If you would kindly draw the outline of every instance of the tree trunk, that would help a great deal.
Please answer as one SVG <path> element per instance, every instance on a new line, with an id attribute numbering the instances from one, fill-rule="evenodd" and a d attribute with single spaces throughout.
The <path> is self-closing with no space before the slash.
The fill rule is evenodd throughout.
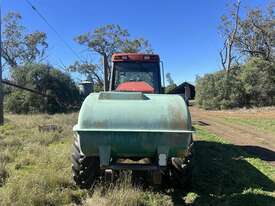
<path id="1" fill-rule="evenodd" d="M 0 4 L 0 125 L 3 125 L 4 123 L 4 104 L 3 106 L 4 99 L 4 95 L 2 79 L 2 52 L 3 54 L 2 49 L 2 33 L 1 26 L 2 28 L 1 11 L 1 1 Z"/>

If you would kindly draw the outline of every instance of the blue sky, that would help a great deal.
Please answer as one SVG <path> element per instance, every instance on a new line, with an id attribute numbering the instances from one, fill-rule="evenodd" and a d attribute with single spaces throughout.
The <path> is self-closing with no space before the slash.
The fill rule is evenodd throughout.
<path id="1" fill-rule="evenodd" d="M 171 73 L 173 79 L 178 83 L 185 81 L 194 82 L 196 75 L 202 75 L 205 73 L 216 71 L 220 68 L 220 61 L 218 53 L 222 45 L 222 40 L 219 35 L 217 30 L 220 20 L 220 16 L 227 12 L 226 4 L 235 0 L 140 0 L 136 1 L 124 0 L 34 0 L 30 0 L 36 7 L 58 31 L 70 46 L 81 55 L 85 55 L 81 46 L 74 42 L 73 38 L 78 35 L 95 29 L 106 24 L 118 24 L 129 31 L 133 37 L 143 37 L 149 40 L 155 52 L 159 54 L 164 63 L 165 71 Z M 37 30 L 46 32 L 48 36 L 49 47 L 48 52 L 50 63 L 57 66 L 64 64 L 68 65 L 74 62 L 76 58 L 72 52 L 61 42 L 55 34 L 37 15 L 24 0 L 2 0 L 2 12 L 4 16 L 10 10 L 20 12 L 23 17 L 22 22 L 29 32 Z M 271 0 L 242 0 L 242 7 L 241 12 L 245 12 L 245 7 L 251 7 L 258 6 L 263 7 Z"/>

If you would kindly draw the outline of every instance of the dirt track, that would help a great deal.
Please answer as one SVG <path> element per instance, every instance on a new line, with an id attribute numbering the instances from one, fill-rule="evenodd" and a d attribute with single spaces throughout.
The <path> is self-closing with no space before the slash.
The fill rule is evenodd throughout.
<path id="1" fill-rule="evenodd" d="M 192 120 L 194 125 L 201 125 L 205 129 L 212 133 L 224 138 L 233 144 L 238 145 L 250 154 L 258 156 L 261 159 L 269 162 L 275 166 L 275 134 L 267 131 L 264 132 L 252 126 L 248 125 L 242 125 L 232 122 L 224 121 L 223 117 L 228 117 L 253 118 L 257 117 L 270 118 L 275 119 L 275 111 L 255 111 L 251 112 L 243 111 L 207 111 L 199 109 L 195 107 L 190 107 L 191 112 L 192 116 Z"/>

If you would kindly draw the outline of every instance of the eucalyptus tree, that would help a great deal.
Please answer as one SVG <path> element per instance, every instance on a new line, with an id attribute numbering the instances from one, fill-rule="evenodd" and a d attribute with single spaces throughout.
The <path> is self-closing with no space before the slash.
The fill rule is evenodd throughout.
<path id="1" fill-rule="evenodd" d="M 47 37 L 45 32 L 36 31 L 31 33 L 26 33 L 26 29 L 21 23 L 22 17 L 19 13 L 13 12 L 9 12 L 3 19 L 3 28 L 4 28 L 2 36 L 2 57 L 4 60 L 4 65 L 14 68 L 18 66 L 18 65 L 22 65 L 27 63 L 31 63 L 42 60 L 44 58 L 45 52 L 48 46 L 46 41 Z"/>
<path id="2" fill-rule="evenodd" d="M 118 52 L 139 52 L 152 53 L 152 49 L 148 41 L 143 38 L 132 38 L 129 32 L 118 25 L 113 24 L 109 24 L 78 36 L 75 39 L 79 44 L 85 46 L 88 52 L 95 53 L 101 57 L 102 61 L 97 65 L 91 63 L 87 66 L 85 71 L 84 67 L 78 65 L 82 62 L 77 62 L 69 68 L 73 71 L 78 71 L 81 73 L 89 73 L 92 78 L 100 82 L 100 78 L 101 79 L 104 79 L 105 85 L 105 89 L 107 89 L 110 80 L 110 76 L 111 58 L 113 53 Z M 102 78 L 102 73 L 104 77 Z M 85 64 L 85 60 L 83 64 Z"/>

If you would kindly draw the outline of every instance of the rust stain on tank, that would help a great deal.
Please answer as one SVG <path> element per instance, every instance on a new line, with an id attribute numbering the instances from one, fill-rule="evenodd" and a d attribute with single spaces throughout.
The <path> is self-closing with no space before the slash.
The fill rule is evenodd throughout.
<path id="1" fill-rule="evenodd" d="M 169 114 L 171 114 L 172 119 L 170 119 L 169 123 L 170 129 L 185 129 L 186 127 L 184 120 L 183 114 L 181 112 L 177 106 L 178 105 L 173 104 L 169 104 L 168 106 L 168 110 Z"/>
<path id="2" fill-rule="evenodd" d="M 105 121 L 97 121 L 95 122 L 94 123 L 94 128 L 100 129 L 107 128 L 107 122 Z"/>

